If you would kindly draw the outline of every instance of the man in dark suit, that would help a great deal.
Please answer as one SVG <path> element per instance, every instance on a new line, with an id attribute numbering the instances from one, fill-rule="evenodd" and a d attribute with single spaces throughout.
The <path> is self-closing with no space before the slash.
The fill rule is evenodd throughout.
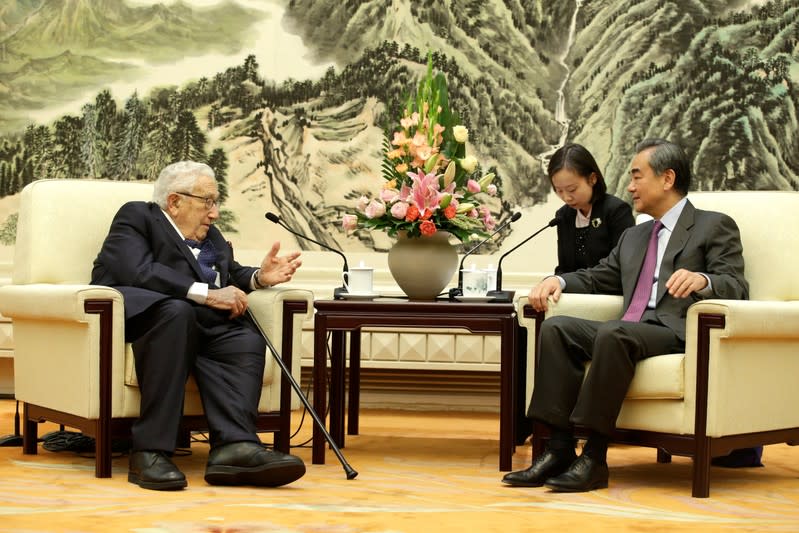
<path id="1" fill-rule="evenodd" d="M 691 184 L 690 162 L 680 146 L 660 139 L 650 139 L 639 144 L 631 164 L 629 191 L 637 212 L 650 215 L 655 219 L 627 229 L 608 257 L 592 268 L 546 278 L 530 292 L 529 301 L 536 310 L 546 311 L 549 297 L 556 302 L 562 292 L 620 294 L 624 297 L 625 315 L 619 320 L 600 322 L 564 316 L 551 317 L 543 322 L 540 334 L 540 354 L 528 416 L 545 424 L 551 429 L 551 438 L 545 452 L 539 455 L 528 469 L 507 474 L 502 481 L 513 486 L 545 486 L 555 491 L 580 492 L 607 487 L 609 477 L 606 459 L 608 441 L 638 361 L 651 356 L 685 351 L 685 319 L 688 307 L 697 299 L 710 298 L 746 299 L 748 295 L 739 231 L 734 221 L 724 214 L 695 209 L 686 196 Z M 576 424 L 589 428 L 589 437 L 579 457 L 575 454 L 575 440 L 572 428 Z M 586 374 L 584 365 L 590 361 L 592 365 Z"/>
<path id="2" fill-rule="evenodd" d="M 152 202 L 129 202 L 120 208 L 94 264 L 91 283 L 114 287 L 124 295 L 126 341 L 132 343 L 141 398 L 140 416 L 131 429 L 133 444 L 129 464 L 129 481 L 149 490 L 177 490 L 187 486 L 185 476 L 170 459 L 175 448 L 182 414 L 185 382 L 191 373 L 196 379 L 209 427 L 210 452 L 204 480 L 211 484 L 279 486 L 302 477 L 306 467 L 300 458 L 263 448 L 257 435 L 255 425 L 265 363 L 266 343 L 246 313 L 248 292 L 289 281 L 301 263 L 298 252 L 278 257 L 279 245 L 276 241 L 258 268 L 242 266 L 235 261 L 230 246 L 213 223 L 219 217 L 217 184 L 212 169 L 204 164 L 184 161 L 167 166 L 155 182 Z"/>

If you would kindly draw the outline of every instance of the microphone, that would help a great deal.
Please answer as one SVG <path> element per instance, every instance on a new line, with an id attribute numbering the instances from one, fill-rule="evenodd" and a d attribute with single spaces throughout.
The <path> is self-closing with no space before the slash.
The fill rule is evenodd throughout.
<path id="1" fill-rule="evenodd" d="M 279 225 L 294 235 L 301 238 L 312 242 L 327 250 L 331 251 L 339 255 L 343 260 L 343 272 L 348 272 L 348 265 L 346 257 L 343 252 L 303 234 L 299 233 L 291 228 L 282 221 L 279 216 L 271 212 L 265 213 L 265 218 L 274 223 Z M 342 294 L 346 294 L 348 290 L 343 286 L 334 289 L 334 299 L 343 299 Z"/>
<path id="2" fill-rule="evenodd" d="M 496 276 L 496 290 L 490 291 L 487 292 L 487 296 L 492 297 L 494 302 L 511 302 L 516 291 L 502 291 L 502 272 L 501 265 L 504 258 L 524 244 L 548 228 L 556 226 L 560 223 L 561 219 L 558 215 L 556 217 L 549 221 L 547 225 L 541 228 L 525 239 L 503 254 L 499 259 Z"/>
<path id="3" fill-rule="evenodd" d="M 449 299 L 451 300 L 458 296 L 462 296 L 463 278 L 463 266 L 466 257 L 470 255 L 490 240 L 499 232 L 513 222 L 517 221 L 522 215 L 520 212 L 516 212 L 511 215 L 511 217 L 495 229 L 490 235 L 467 251 L 462 258 L 459 266 L 458 275 L 458 287 L 449 289 Z"/>

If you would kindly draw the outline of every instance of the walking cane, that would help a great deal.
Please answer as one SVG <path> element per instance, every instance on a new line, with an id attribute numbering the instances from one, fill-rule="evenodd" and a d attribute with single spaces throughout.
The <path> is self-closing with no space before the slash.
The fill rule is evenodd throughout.
<path id="1" fill-rule="evenodd" d="M 350 480 L 355 478 L 358 474 L 350 465 L 346 460 L 340 450 L 327 430 L 324 422 L 314 410 L 280 355 L 261 327 L 257 320 L 251 311 L 247 309 L 247 313 L 263 337 L 273 357 L 280 367 L 283 373 L 297 394 L 314 421 L 321 430 L 340 462 L 346 473 L 346 477 Z"/>

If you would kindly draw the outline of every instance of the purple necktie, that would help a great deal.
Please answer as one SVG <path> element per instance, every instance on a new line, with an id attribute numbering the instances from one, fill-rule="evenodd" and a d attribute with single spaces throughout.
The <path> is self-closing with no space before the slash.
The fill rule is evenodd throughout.
<path id="1" fill-rule="evenodd" d="M 657 219 L 654 223 L 648 244 L 647 250 L 631 301 L 622 319 L 624 321 L 639 322 L 645 310 L 650 299 L 657 261 L 658 241 L 658 234 L 663 225 L 661 221 Z"/>

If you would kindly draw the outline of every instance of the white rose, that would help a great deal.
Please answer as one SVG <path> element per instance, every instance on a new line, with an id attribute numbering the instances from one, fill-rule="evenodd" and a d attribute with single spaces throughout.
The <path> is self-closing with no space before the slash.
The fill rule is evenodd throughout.
<path id="1" fill-rule="evenodd" d="M 456 141 L 460 143 L 465 143 L 468 139 L 468 129 L 462 125 L 458 125 L 453 127 L 453 135 Z"/>
<path id="2" fill-rule="evenodd" d="M 460 165 L 463 170 L 469 173 L 474 172 L 477 166 L 478 160 L 473 156 L 467 156 L 460 160 Z"/>

